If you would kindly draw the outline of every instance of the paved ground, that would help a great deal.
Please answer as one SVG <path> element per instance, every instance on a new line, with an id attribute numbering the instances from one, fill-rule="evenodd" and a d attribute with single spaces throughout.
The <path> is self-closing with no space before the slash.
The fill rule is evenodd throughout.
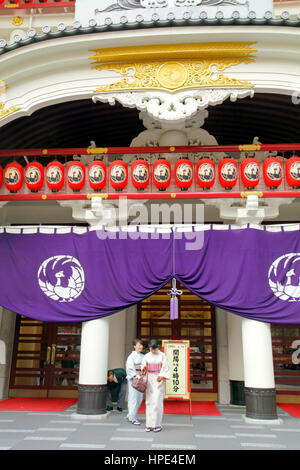
<path id="1" fill-rule="evenodd" d="M 163 431 L 159 433 L 145 433 L 145 415 L 140 415 L 142 426 L 134 426 L 125 420 L 126 412 L 121 413 L 113 410 L 105 420 L 75 420 L 76 405 L 62 412 L 0 412 L 0 450 L 96 450 L 100 449 L 109 450 L 146 450 L 150 451 L 165 450 L 180 450 L 184 451 L 209 450 L 300 450 L 300 419 L 293 418 L 278 407 L 278 414 L 283 423 L 276 425 L 250 424 L 245 421 L 245 407 L 217 405 L 222 415 L 218 416 L 193 416 L 192 421 L 188 415 L 164 415 L 163 426 Z"/>

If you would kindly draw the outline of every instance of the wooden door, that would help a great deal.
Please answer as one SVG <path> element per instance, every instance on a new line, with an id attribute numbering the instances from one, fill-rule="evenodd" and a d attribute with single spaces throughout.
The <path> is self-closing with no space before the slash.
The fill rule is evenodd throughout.
<path id="1" fill-rule="evenodd" d="M 77 397 L 77 390 L 79 370 L 80 347 L 81 331 L 81 323 L 65 324 L 48 323 L 32 320 L 23 316 L 17 315 L 15 338 L 10 381 L 10 396 L 68 397 Z"/>
<path id="2" fill-rule="evenodd" d="M 300 326 L 296 325 L 284 325 L 274 324 L 272 327 L 272 342 L 273 350 L 274 372 L 277 398 L 277 402 L 296 403 L 300 403 Z"/>
<path id="3" fill-rule="evenodd" d="M 162 339 L 183 340 L 190 340 L 190 380 L 193 399 L 213 400 L 217 399 L 217 372 L 216 349 L 215 311 L 213 306 L 195 295 L 177 282 L 177 287 L 184 292 L 179 299 L 179 319 L 170 321 L 170 298 L 167 294 L 171 287 L 171 283 L 166 284 L 163 288 L 147 299 L 138 304 L 138 315 L 137 336 L 141 338 L 146 345 L 151 338 L 157 338 L 161 343 Z"/>

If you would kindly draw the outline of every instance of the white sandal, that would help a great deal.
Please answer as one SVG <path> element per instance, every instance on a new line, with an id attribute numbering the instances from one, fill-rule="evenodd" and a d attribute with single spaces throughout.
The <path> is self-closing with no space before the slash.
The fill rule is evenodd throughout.
<path id="1" fill-rule="evenodd" d="M 160 432 L 162 429 L 162 427 L 156 427 L 156 429 L 155 427 L 153 431 L 156 432 Z"/>

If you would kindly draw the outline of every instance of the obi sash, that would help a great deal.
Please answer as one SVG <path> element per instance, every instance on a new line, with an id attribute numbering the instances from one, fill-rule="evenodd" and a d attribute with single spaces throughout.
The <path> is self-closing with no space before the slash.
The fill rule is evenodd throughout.
<path id="1" fill-rule="evenodd" d="M 148 362 L 148 373 L 157 373 L 157 375 L 160 371 L 162 367 L 162 363 L 154 364 L 149 364 Z"/>

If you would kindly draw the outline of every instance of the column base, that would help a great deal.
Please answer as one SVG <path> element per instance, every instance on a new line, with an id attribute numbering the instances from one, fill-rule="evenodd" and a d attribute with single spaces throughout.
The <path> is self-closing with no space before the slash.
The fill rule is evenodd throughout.
<path id="1" fill-rule="evenodd" d="M 78 394 L 77 415 L 103 415 L 107 413 L 106 406 L 106 395 L 107 385 L 82 385 L 78 384 Z"/>
<path id="2" fill-rule="evenodd" d="M 111 412 L 107 412 L 104 414 L 80 414 L 76 412 L 71 414 L 71 420 L 84 421 L 101 421 L 107 419 Z"/>
<path id="3" fill-rule="evenodd" d="M 278 418 L 277 414 L 276 399 L 276 389 L 255 388 L 245 387 L 246 414 L 246 418 L 258 419 L 265 420 L 277 420 Z"/>
<path id="4" fill-rule="evenodd" d="M 242 415 L 242 417 L 244 420 L 246 424 L 258 425 L 261 424 L 265 426 L 266 425 L 270 426 L 274 426 L 283 424 L 283 420 L 279 418 L 277 419 L 258 419 L 248 418 L 244 415 Z"/>
<path id="5" fill-rule="evenodd" d="M 245 406 L 246 402 L 245 402 L 244 381 L 230 380 L 230 404 L 235 405 L 241 406 Z"/>

